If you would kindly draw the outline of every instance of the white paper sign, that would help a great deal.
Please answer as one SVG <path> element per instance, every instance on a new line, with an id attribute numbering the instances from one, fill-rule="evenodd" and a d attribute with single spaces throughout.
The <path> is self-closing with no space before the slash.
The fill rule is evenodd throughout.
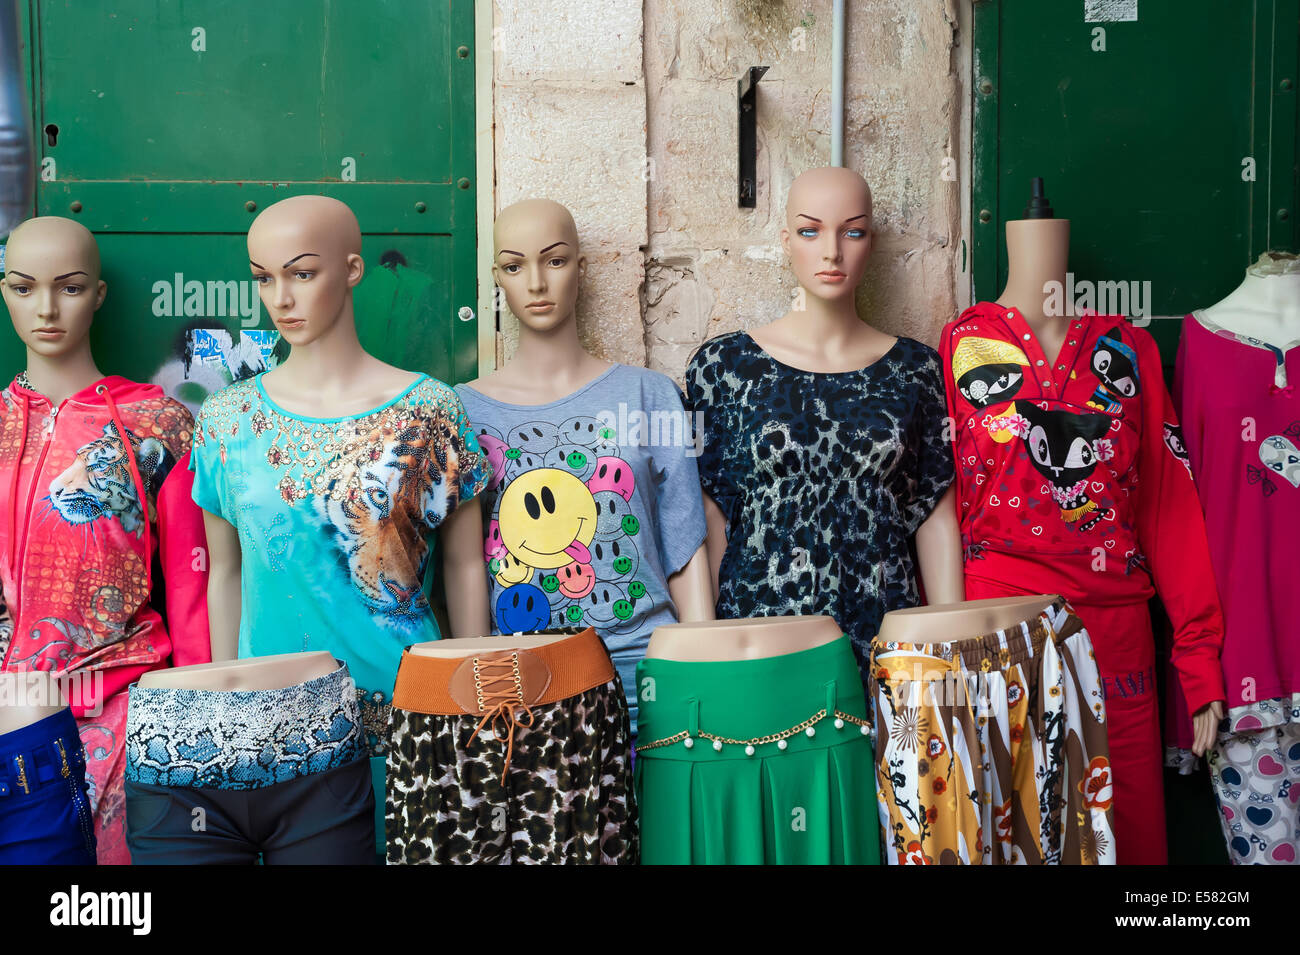
<path id="1" fill-rule="evenodd" d="M 1086 23 L 1109 22 L 1134 22 L 1138 20 L 1138 0 L 1084 0 L 1084 19 Z"/>

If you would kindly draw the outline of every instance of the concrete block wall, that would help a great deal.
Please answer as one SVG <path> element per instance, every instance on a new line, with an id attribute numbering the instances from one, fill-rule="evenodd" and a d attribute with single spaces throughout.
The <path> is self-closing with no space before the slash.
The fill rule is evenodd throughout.
<path id="1" fill-rule="evenodd" d="M 496 4 L 493 30 L 496 209 L 531 195 L 564 201 L 576 218 L 589 268 L 578 305 L 580 334 L 589 349 L 605 358 L 661 369 L 678 380 L 693 349 L 710 336 L 771 321 L 788 310 L 796 284 L 778 243 L 788 185 L 803 170 L 830 161 L 831 0 L 523 0 Z M 846 59 L 846 162 L 870 181 L 875 199 L 874 252 L 858 301 L 862 318 L 887 331 L 932 343 L 963 301 L 960 182 L 943 176 L 945 156 L 961 163 L 963 114 L 958 0 L 854 0 L 848 4 Z M 755 64 L 770 67 L 759 88 L 757 208 L 737 207 L 737 78 Z M 507 358 L 517 337 L 515 320 L 506 314 L 501 325 Z"/>

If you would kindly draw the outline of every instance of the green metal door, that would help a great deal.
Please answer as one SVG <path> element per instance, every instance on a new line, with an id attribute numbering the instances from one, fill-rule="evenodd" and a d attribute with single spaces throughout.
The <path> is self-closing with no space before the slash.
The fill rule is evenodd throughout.
<path id="1" fill-rule="evenodd" d="M 384 361 L 456 382 L 476 373 L 473 0 L 368 0 L 364 3 L 275 4 L 250 0 L 210 0 L 201 4 L 162 4 L 146 0 L 87 5 L 30 0 L 25 12 L 24 51 L 41 170 L 34 214 L 74 217 L 97 234 L 109 293 L 91 335 L 100 369 L 158 383 L 192 407 L 233 377 L 275 362 L 282 348 L 250 277 L 244 235 L 256 212 L 290 194 L 324 194 L 345 201 L 360 219 L 367 273 L 354 295 L 362 344 Z M 6 381 L 25 361 L 21 344 L 10 331 L 1 331 L 0 370 Z"/>
<path id="2" fill-rule="evenodd" d="M 1299 0 L 1075 0 L 976 0 L 974 8 L 973 275 L 976 298 L 994 300 L 1006 279 L 1004 222 L 1022 217 L 1032 176 L 1043 176 L 1057 217 L 1071 219 L 1071 272 L 1089 282 L 1150 281 L 1152 330 L 1169 361 L 1177 339 L 1180 319 L 1189 310 L 1215 302 L 1241 283 L 1246 266 L 1265 250 L 1297 250 L 1300 180 L 1297 174 L 1297 52 L 1300 47 Z"/>
<path id="3" fill-rule="evenodd" d="M 994 300 L 1006 281 L 1005 221 L 1022 218 L 1033 176 L 1043 176 L 1057 216 L 1071 220 L 1070 270 L 1080 282 L 1149 282 L 1150 299 L 1142 303 L 1167 365 L 1173 362 L 1183 314 L 1221 299 L 1242 281 L 1245 268 L 1264 250 L 1296 250 L 1300 217 L 1300 176 L 1297 172 L 1297 53 L 1300 48 L 1300 0 L 1076 0 L 974 0 L 972 208 L 974 293 L 979 300 Z M 1226 863 L 1213 795 L 1204 771 L 1185 778 L 1166 772 L 1166 803 L 1172 863 Z"/>

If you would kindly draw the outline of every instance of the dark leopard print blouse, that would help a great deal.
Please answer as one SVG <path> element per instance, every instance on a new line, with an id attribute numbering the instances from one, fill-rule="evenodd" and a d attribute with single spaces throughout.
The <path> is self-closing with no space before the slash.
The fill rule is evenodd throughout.
<path id="1" fill-rule="evenodd" d="M 885 612 L 919 603 L 910 539 L 954 479 L 954 463 L 943 429 L 947 411 L 938 353 L 918 341 L 902 337 L 881 359 L 865 369 L 839 373 L 819 373 L 795 369 L 772 358 L 745 332 L 732 332 L 707 341 L 693 356 L 686 371 L 687 402 L 703 432 L 699 469 L 702 485 L 727 517 L 727 546 L 720 570 L 719 618 L 827 614 L 849 635 L 864 673 L 871 643 Z"/>

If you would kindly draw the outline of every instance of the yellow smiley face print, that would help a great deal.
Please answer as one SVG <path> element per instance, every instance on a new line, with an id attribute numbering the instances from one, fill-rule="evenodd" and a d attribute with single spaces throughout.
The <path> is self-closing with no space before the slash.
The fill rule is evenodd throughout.
<path id="1" fill-rule="evenodd" d="M 523 563 L 510 553 L 506 553 L 494 560 L 491 566 L 495 567 L 494 575 L 498 582 L 504 587 L 524 582 L 532 576 L 534 568 Z"/>
<path id="2" fill-rule="evenodd" d="M 539 468 L 519 475 L 511 482 L 501 497 L 498 518 L 502 542 L 517 560 L 536 568 L 550 569 L 562 567 L 576 560 L 584 562 L 590 559 L 587 547 L 595 536 L 597 511 L 595 501 L 589 489 L 573 474 L 554 468 Z"/>

